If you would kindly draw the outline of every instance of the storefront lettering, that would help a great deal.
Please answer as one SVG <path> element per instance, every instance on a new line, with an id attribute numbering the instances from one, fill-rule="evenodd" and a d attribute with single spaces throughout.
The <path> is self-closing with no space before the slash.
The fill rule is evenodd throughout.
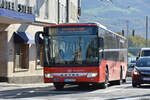
<path id="1" fill-rule="evenodd" d="M 15 10 L 15 8 L 16 8 L 14 3 L 13 2 L 3 1 L 5 0 L 0 0 L 0 8 L 2 8 L 15 11 L 21 12 L 22 13 L 33 14 L 33 7 L 28 6 L 20 4 L 16 5 L 17 7 L 17 9 Z"/>

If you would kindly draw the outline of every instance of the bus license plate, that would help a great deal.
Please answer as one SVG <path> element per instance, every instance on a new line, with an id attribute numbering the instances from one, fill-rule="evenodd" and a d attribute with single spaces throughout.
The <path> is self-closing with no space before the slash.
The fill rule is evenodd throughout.
<path id="1" fill-rule="evenodd" d="M 77 80 L 75 79 L 64 79 L 64 82 L 75 82 Z"/>

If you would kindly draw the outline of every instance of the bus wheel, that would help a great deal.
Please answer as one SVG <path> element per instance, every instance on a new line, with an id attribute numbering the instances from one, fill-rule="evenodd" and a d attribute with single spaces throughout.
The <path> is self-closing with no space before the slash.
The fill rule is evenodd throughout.
<path id="1" fill-rule="evenodd" d="M 54 83 L 54 85 L 57 91 L 58 90 L 62 90 L 64 88 L 64 84 L 62 83 Z"/>
<path id="2" fill-rule="evenodd" d="M 103 84 L 102 82 L 102 88 L 107 88 L 109 83 L 109 73 L 108 68 L 106 68 L 105 73 L 105 80 Z"/>
<path id="3" fill-rule="evenodd" d="M 123 79 L 123 83 L 126 83 L 126 79 L 127 78 Z"/>

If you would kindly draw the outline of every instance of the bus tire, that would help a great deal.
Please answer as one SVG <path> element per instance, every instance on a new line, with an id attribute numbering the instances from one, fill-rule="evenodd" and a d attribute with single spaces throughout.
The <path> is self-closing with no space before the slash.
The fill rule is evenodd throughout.
<path id="1" fill-rule="evenodd" d="M 123 83 L 126 83 L 126 79 L 127 78 L 123 79 Z"/>
<path id="2" fill-rule="evenodd" d="M 63 90 L 64 86 L 64 84 L 62 83 L 54 83 L 54 88 L 55 86 L 56 90 Z"/>
<path id="3" fill-rule="evenodd" d="M 104 89 L 108 87 L 109 81 L 109 71 L 107 67 L 106 66 L 105 73 L 105 79 L 104 83 L 102 83 L 101 87 Z"/>

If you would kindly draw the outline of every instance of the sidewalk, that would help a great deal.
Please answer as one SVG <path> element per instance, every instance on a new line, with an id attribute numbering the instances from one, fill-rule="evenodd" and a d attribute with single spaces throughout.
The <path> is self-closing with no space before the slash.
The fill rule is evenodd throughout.
<path id="1" fill-rule="evenodd" d="M 53 84 L 51 83 L 39 83 L 25 84 L 15 84 L 4 82 L 0 82 L 0 91 L 5 90 L 19 89 L 22 88 L 31 88 L 44 87 L 53 87 Z"/>

